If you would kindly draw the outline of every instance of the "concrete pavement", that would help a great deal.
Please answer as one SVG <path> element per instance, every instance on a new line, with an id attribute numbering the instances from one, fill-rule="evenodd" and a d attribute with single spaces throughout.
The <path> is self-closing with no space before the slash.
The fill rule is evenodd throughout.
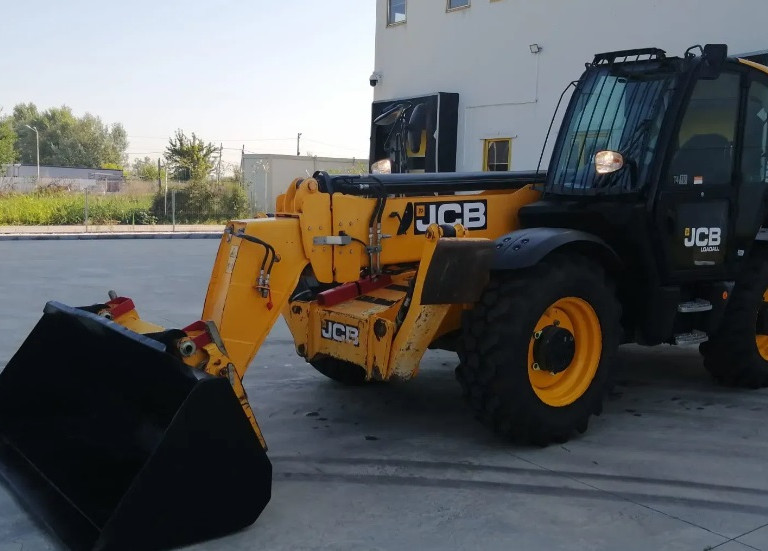
<path id="1" fill-rule="evenodd" d="M 512 445 L 498 440 L 472 419 L 453 378 L 454 354 L 428 352 L 418 378 L 411 382 L 346 388 L 327 380 L 296 356 L 286 325 L 280 321 L 251 366 L 245 384 L 268 443 L 275 473 L 272 502 L 251 528 L 227 538 L 194 546 L 190 550 L 439 549 L 496 550 L 521 549 L 621 551 L 676 550 L 768 550 L 768 392 L 725 389 L 711 384 L 694 349 L 624 347 L 618 381 L 602 416 L 593 420 L 588 433 L 565 444 L 541 449 Z M 75 305 L 102 301 L 111 287 L 135 300 L 144 318 L 169 326 L 181 326 L 199 317 L 216 247 L 215 241 L 0 242 L 0 368 L 7 362 L 41 314 L 44 300 L 53 299 Z M 0 486 L 0 551 L 59 549 L 56 544 Z M 215 514 L 226 514 L 226 504 L 211 504 Z"/>
<path id="2" fill-rule="evenodd" d="M 59 240 L 131 239 L 178 239 L 201 238 L 219 238 L 224 229 L 224 225 L 182 225 L 103 225 L 43 226 L 6 226 L 0 225 L 0 241 Z"/>

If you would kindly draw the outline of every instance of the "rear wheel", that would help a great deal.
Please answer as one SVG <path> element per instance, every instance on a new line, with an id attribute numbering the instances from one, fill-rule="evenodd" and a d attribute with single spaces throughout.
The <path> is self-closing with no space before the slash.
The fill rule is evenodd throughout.
<path id="1" fill-rule="evenodd" d="M 603 397 L 608 388 L 610 373 L 615 366 L 620 335 L 620 307 L 612 287 L 602 268 L 579 255 L 556 255 L 527 270 L 494 274 L 480 302 L 466 317 L 457 376 L 473 409 L 484 423 L 504 436 L 541 445 L 567 440 L 574 430 L 581 432 L 586 430 L 590 415 L 601 413 Z"/>
<path id="2" fill-rule="evenodd" d="M 335 381 L 347 385 L 360 385 L 366 382 L 366 374 L 363 368 L 349 362 L 329 357 L 314 360 L 309 362 L 318 372 Z"/>
<path id="3" fill-rule="evenodd" d="M 758 388 L 768 386 L 768 260 L 764 250 L 754 250 L 755 256 L 748 262 L 734 288 L 718 332 L 707 342 L 699 348 L 704 356 L 704 365 L 717 381 L 723 384 L 751 388 Z"/>

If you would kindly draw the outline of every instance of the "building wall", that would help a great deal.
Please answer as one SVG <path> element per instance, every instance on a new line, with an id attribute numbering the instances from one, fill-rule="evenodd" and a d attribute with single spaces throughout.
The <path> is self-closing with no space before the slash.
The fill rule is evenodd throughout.
<path id="1" fill-rule="evenodd" d="M 731 54 L 768 50 L 768 35 L 765 31 L 765 22 L 768 18 L 768 3 L 764 0 L 740 0 L 736 3 L 719 0 L 579 0 L 472 0 L 469 9 L 446 12 L 446 0 L 408 0 L 407 5 L 407 23 L 386 27 L 388 0 L 377 0 L 376 55 L 374 69 L 383 76 L 374 91 L 376 101 L 421 95 L 433 92 L 456 92 L 460 93 L 457 162 L 458 171 L 481 170 L 483 158 L 483 139 L 512 137 L 512 170 L 535 169 L 559 95 L 570 81 L 578 79 L 586 63 L 598 52 L 654 46 L 666 49 L 669 55 L 681 55 L 692 44 L 728 43 Z M 531 54 L 530 44 L 541 45 L 541 53 Z"/>
<path id="2" fill-rule="evenodd" d="M 40 179 L 95 180 L 123 180 L 124 176 L 122 170 L 108 169 L 102 169 L 71 167 L 45 166 L 40 166 Z M 13 164 L 4 166 L 4 172 L 7 177 L 34 178 L 37 176 L 37 165 L 23 165 Z"/>
<path id="3" fill-rule="evenodd" d="M 242 158 L 243 177 L 248 195 L 252 205 L 257 205 L 259 209 L 273 213 L 277 196 L 284 193 L 289 184 L 297 177 L 309 177 L 318 170 L 333 172 L 353 173 L 357 170 L 367 172 L 367 159 L 316 157 L 300 157 L 287 155 L 251 154 L 245 154 Z"/>
<path id="4" fill-rule="evenodd" d="M 37 188 L 54 185 L 72 190 L 83 190 L 87 188 L 97 191 L 119 191 L 124 179 L 123 172 L 119 170 L 70 167 L 40 166 L 40 179 L 37 181 L 37 165 L 28 165 L 11 164 L 0 167 L 0 188 L 23 192 L 33 191 Z"/>

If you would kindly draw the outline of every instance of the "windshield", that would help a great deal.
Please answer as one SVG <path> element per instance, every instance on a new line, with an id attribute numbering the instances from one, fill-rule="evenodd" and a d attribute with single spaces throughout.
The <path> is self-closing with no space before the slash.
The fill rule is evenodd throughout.
<path id="1" fill-rule="evenodd" d="M 661 124 L 668 105 L 675 78 L 672 72 L 623 72 L 619 75 L 608 66 L 588 72 L 573 95 L 569 119 L 563 122 L 560 139 L 550 169 L 549 190 L 567 192 L 571 190 L 608 189 L 615 191 L 629 191 L 635 189 L 644 179 L 652 159 Z M 597 176 L 594 165 L 594 154 L 603 150 L 617 151 L 625 157 L 625 168 L 606 176 Z"/>

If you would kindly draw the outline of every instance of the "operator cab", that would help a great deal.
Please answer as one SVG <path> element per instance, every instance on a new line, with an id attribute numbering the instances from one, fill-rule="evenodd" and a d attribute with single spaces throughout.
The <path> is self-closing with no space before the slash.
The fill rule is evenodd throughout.
<path id="1" fill-rule="evenodd" d="M 728 57 L 724 44 L 690 48 L 683 57 L 668 57 L 662 49 L 647 49 L 597 54 L 576 85 L 554 146 L 542 200 L 520 210 L 521 220 L 526 227 L 566 227 L 589 231 L 609 243 L 628 266 L 656 267 L 655 273 L 642 275 L 661 284 L 732 278 L 764 224 L 768 151 L 768 67 Z"/>

